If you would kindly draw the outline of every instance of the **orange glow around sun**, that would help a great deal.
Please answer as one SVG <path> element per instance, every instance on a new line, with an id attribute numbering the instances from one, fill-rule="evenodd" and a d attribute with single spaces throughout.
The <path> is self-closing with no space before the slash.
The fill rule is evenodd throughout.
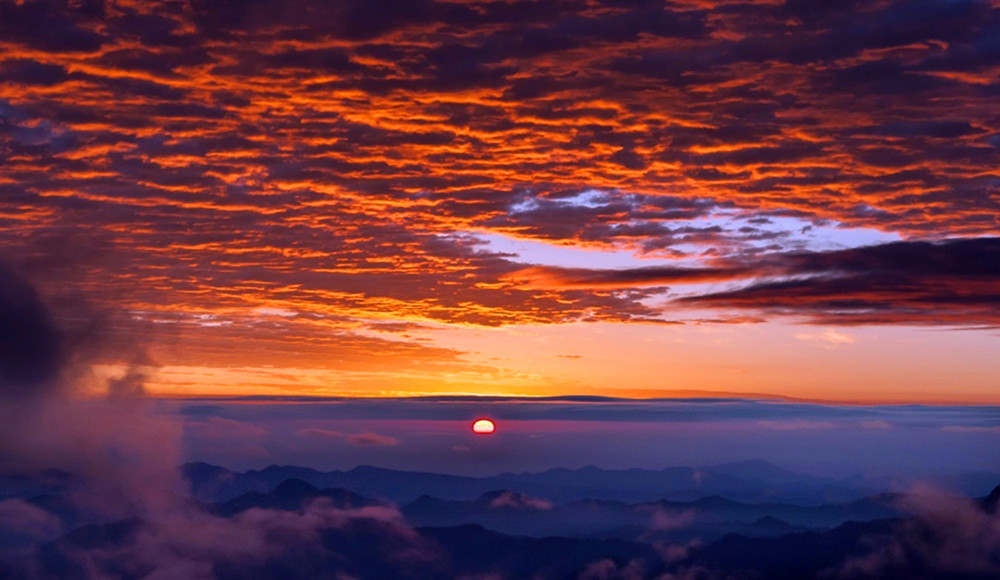
<path id="1" fill-rule="evenodd" d="M 495 430 L 495 426 L 494 422 L 488 419 L 483 418 L 475 421 L 472 426 L 472 431 L 477 434 L 492 434 Z"/>

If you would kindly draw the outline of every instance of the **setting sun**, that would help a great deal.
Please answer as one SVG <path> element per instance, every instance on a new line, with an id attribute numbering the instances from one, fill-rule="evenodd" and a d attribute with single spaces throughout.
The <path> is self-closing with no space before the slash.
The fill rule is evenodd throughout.
<path id="1" fill-rule="evenodd" d="M 488 419 L 483 418 L 477 420 L 473 423 L 472 428 L 473 432 L 477 434 L 492 434 L 495 430 L 495 426 L 494 422 Z"/>

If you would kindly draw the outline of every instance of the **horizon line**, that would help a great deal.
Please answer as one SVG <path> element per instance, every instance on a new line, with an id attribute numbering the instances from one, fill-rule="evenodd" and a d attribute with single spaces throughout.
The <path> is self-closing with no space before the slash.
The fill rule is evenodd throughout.
<path id="1" fill-rule="evenodd" d="M 741 401 L 786 404 L 808 404 L 828 406 L 863 407 L 878 407 L 882 406 L 901 407 L 999 407 L 1000 402 L 960 400 L 917 401 L 902 399 L 872 400 L 839 400 L 797 397 L 766 393 L 743 393 L 690 390 L 677 390 L 677 396 L 636 397 L 584 394 L 534 395 L 517 394 L 437 393 L 402 395 L 240 395 L 214 394 L 180 395 L 146 395 L 151 399 L 171 401 L 214 401 L 240 403 L 300 403 L 344 401 L 468 401 L 497 402 L 512 401 L 598 403 L 633 402 L 659 403 L 676 402 L 701 402 L 705 403 Z"/>

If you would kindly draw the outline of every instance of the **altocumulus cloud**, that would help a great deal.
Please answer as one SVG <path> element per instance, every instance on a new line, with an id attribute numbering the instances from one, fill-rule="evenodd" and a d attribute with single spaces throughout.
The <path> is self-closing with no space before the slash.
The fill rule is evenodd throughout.
<path id="1" fill-rule="evenodd" d="M 658 257 L 734 257 L 796 252 L 802 237 L 768 229 L 768 221 L 791 217 L 809 224 L 844 225 L 896 232 L 908 239 L 996 235 L 998 147 L 994 40 L 1000 30 L 1000 7 L 991 1 L 907 0 L 836 11 L 814 2 L 759 3 L 540 1 L 519 9 L 502 2 L 299 2 L 295 11 L 279 0 L 233 5 L 193 2 L 167 14 L 150 4 L 29 0 L 0 6 L 4 53 L 0 61 L 0 117 L 7 155 L 0 199 L 0 237 L 12 256 L 38 265 L 55 246 L 76 252 L 72 272 L 47 275 L 56 287 L 67 279 L 123 298 L 134 311 L 199 332 L 184 354 L 205 365 L 233 356 L 234 337 L 255 336 L 263 357 L 300 358 L 335 353 L 359 373 L 377 366 L 363 354 L 377 348 L 418 369 L 474 370 L 452 350 L 357 331 L 373 320 L 398 319 L 497 326 L 582 320 L 641 321 L 660 318 L 643 286 L 738 278 L 757 263 L 628 273 L 534 272 L 520 286 L 511 282 L 532 266 L 486 248 L 471 232 L 533 239 L 565 246 L 625 250 Z M 834 276 L 832 268 L 789 259 L 783 267 L 818 279 L 757 281 L 738 290 L 691 297 L 698 307 L 751 309 L 847 323 L 996 324 L 996 306 L 985 279 L 973 283 L 964 274 L 873 268 Z M 736 226 L 712 222 L 721 211 L 743 219 Z M 259 325 L 261 306 L 285 313 Z"/>

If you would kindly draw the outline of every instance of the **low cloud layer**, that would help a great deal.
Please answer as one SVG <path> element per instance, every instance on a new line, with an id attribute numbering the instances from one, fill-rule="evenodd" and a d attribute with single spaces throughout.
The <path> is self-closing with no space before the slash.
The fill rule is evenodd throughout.
<path id="1" fill-rule="evenodd" d="M 993 469 L 1000 456 L 993 442 L 1000 419 L 1000 412 L 995 406 L 921 405 L 843 405 L 747 398 L 634 400 L 597 397 L 534 398 L 436 397 L 402 399 L 294 398 L 163 400 L 161 412 L 183 418 L 185 461 L 204 461 L 236 469 L 260 468 L 290 462 L 323 470 L 350 469 L 359 465 L 484 476 L 509 471 L 540 471 L 554 467 L 662 468 L 674 465 L 695 466 L 759 456 L 789 468 L 841 475 L 845 472 L 881 473 L 912 476 Z M 486 437 L 471 432 L 472 422 L 485 415 L 497 423 L 497 433 Z M 376 437 L 366 445 L 358 445 L 361 433 Z M 198 426 L 208 423 L 220 428 L 208 434 Z M 246 433 L 261 433 L 248 440 Z"/>

